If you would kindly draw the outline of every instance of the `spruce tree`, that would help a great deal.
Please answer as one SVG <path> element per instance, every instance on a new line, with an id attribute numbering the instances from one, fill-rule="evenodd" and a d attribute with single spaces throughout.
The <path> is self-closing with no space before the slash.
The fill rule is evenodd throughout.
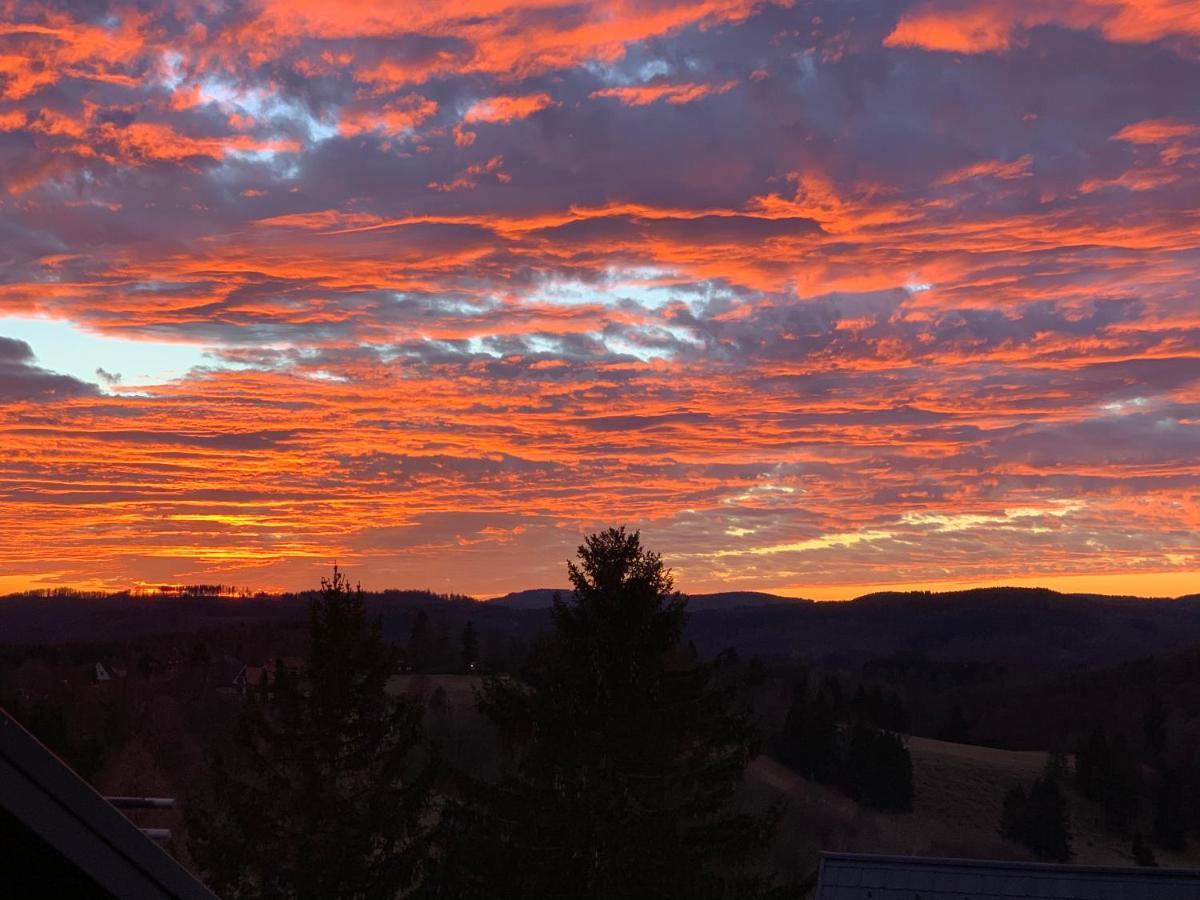
<path id="1" fill-rule="evenodd" d="M 642 548 L 639 535 L 620 528 L 589 536 L 568 568 L 574 599 L 554 598 L 553 631 L 520 679 L 485 681 L 480 706 L 516 755 L 515 772 L 492 790 L 479 785 L 457 819 L 450 808 L 445 818 L 460 841 L 444 855 L 442 896 L 605 898 L 697 898 L 715 896 L 753 896 L 761 885 L 747 875 L 747 861 L 767 847 L 774 818 L 734 814 L 729 804 L 757 745 L 749 713 L 740 706 L 727 666 L 694 661 L 681 644 L 686 608 L 659 556 Z M 470 822 L 484 824 L 471 835 Z"/>
<path id="2" fill-rule="evenodd" d="M 302 672 L 290 673 L 280 664 L 270 693 L 247 695 L 233 741 L 215 754 L 210 793 L 189 806 L 189 850 L 212 886 L 222 897 L 325 898 L 391 898 L 411 889 L 420 879 L 424 854 L 423 830 L 430 803 L 431 766 L 418 760 L 423 709 L 409 696 L 392 697 L 385 686 L 398 667 L 397 651 L 383 640 L 380 622 L 366 619 L 361 590 L 353 590 L 337 568 L 310 605 L 306 664 Z"/>

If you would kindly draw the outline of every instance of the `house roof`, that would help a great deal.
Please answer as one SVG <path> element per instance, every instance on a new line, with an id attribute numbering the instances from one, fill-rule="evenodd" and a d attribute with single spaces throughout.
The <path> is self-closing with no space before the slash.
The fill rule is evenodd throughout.
<path id="1" fill-rule="evenodd" d="M 905 857 L 839 853 L 823 853 L 821 859 L 815 900 L 996 900 L 1200 900 L 1200 870 L 1078 866 L 1019 862 Z"/>
<path id="2" fill-rule="evenodd" d="M 213 900 L 215 896 L 11 717 L 0 708 L 0 808 L 6 829 L 17 829 L 18 833 L 6 835 L 34 852 L 22 871 L 22 858 L 6 862 L 8 883 L 22 876 L 36 878 L 42 889 L 53 889 L 53 883 L 89 884 L 95 894 L 161 900 Z M 33 865 L 33 858 L 50 858 L 60 863 L 51 868 Z"/>

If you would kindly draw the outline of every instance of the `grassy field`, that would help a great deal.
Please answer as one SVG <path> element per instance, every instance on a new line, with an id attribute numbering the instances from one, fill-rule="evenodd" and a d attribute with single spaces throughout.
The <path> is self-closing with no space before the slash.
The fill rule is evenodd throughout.
<path id="1" fill-rule="evenodd" d="M 414 693 L 430 696 L 439 689 L 445 702 L 452 708 L 465 711 L 474 710 L 475 702 L 475 692 L 483 681 L 482 676 L 466 674 L 442 674 L 436 675 L 414 674 L 395 675 L 388 681 L 387 688 L 388 692 L 393 694 Z"/>
<path id="2" fill-rule="evenodd" d="M 1031 783 L 1041 772 L 1046 762 L 1045 752 L 1018 752 L 912 737 L 907 740 L 913 761 L 915 800 L 912 814 L 884 814 L 867 810 L 831 788 L 807 781 L 769 757 L 758 757 L 750 767 L 743 801 L 755 807 L 783 800 L 787 807 L 773 855 L 776 866 L 800 878 L 814 867 L 821 849 L 862 852 L 1001 859 L 1029 859 L 1026 849 L 1002 840 L 997 833 L 1004 792 L 1014 783 Z M 1100 811 L 1071 791 L 1071 823 L 1075 864 L 1133 865 L 1129 839 L 1103 833 Z M 1193 843 L 1184 854 L 1157 853 L 1160 866 L 1200 867 L 1200 847 Z"/>
<path id="3" fill-rule="evenodd" d="M 768 756 L 760 756 L 751 763 L 740 801 L 748 808 L 761 809 L 782 801 L 785 811 L 772 856 L 776 867 L 800 879 L 814 868 L 821 849 L 865 852 L 1001 859 L 1029 859 L 1026 849 L 1003 840 L 997 835 L 1004 793 L 1012 784 L 1033 782 L 1045 767 L 1046 752 L 1011 751 L 909 736 L 908 745 L 912 757 L 915 794 L 914 811 L 905 815 L 885 814 L 864 809 L 837 790 L 806 780 Z M 420 693 L 435 700 L 427 723 L 443 748 L 465 764 L 490 768 L 488 757 L 495 750 L 475 710 L 475 693 L 482 679 L 473 675 L 403 675 L 391 679 L 389 691 Z M 1101 865 L 1133 865 L 1129 839 L 1104 834 L 1100 811 L 1070 791 L 1074 863 Z M 1157 853 L 1160 865 L 1200 867 L 1200 845 L 1193 843 L 1184 854 Z"/>

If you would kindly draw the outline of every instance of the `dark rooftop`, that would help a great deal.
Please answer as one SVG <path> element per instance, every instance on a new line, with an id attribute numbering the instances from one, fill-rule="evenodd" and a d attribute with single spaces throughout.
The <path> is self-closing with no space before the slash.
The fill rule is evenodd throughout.
<path id="1" fill-rule="evenodd" d="M 215 896 L 11 717 L 0 708 L 0 844 L 4 849 L 3 896 L 21 897 L 138 898 L 142 900 L 215 900 Z"/>
<path id="2" fill-rule="evenodd" d="M 821 859 L 816 900 L 1011 900 L 1016 897 L 1025 900 L 1200 900 L 1200 871 L 1158 868 L 1096 867 L 1003 861 L 990 861 L 833 853 L 824 853 Z"/>

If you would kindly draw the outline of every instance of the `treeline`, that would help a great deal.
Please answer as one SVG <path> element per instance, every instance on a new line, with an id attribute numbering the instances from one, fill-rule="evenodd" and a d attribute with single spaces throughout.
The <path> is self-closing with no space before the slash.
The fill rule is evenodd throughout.
<path id="1" fill-rule="evenodd" d="M 27 599 L 104 599 L 115 596 L 128 596 L 128 592 L 88 591 L 65 587 L 52 588 L 32 589 L 11 594 L 2 599 L 14 598 Z"/>
<path id="2" fill-rule="evenodd" d="M 901 735 L 908 723 L 901 698 L 877 685 L 860 684 L 854 693 L 847 697 L 837 676 L 825 676 L 816 686 L 810 673 L 802 669 L 794 686 L 791 706 L 772 748 L 777 759 L 804 776 L 840 788 L 852 798 L 872 808 L 890 812 L 907 812 L 912 810 L 914 793 L 911 757 Z"/>
<path id="3" fill-rule="evenodd" d="M 1072 858 L 1070 813 L 1064 786 L 1067 779 L 1066 761 L 1060 754 L 1052 754 L 1049 758 L 1043 774 L 1028 787 L 1018 784 L 1010 787 L 1004 798 L 999 831 L 1003 838 L 1026 846 L 1039 861 L 1066 862 Z"/>
<path id="4" fill-rule="evenodd" d="M 1190 836 L 1200 837 L 1200 648 L 1162 658 L 1141 660 L 1096 673 L 1076 676 L 1050 686 L 1028 702 L 1032 711 L 1042 707 L 1059 710 L 1059 728 L 1048 733 L 1047 744 L 1073 754 L 1073 771 L 1065 786 L 1087 800 L 1099 826 L 1129 842 L 1131 854 L 1145 864 L 1153 863 L 1154 850 L 1183 851 Z"/>
<path id="5" fill-rule="evenodd" d="M 938 660 L 909 655 L 873 660 L 862 666 L 862 679 L 882 681 L 884 691 L 892 691 L 911 733 L 941 739 L 1017 749 L 1051 748 L 1054 765 L 1040 780 L 1011 787 L 1000 828 L 1002 835 L 1028 848 L 1038 859 L 1061 860 L 1070 856 L 1070 795 L 1085 798 L 1089 825 L 1126 841 L 1132 856 L 1146 864 L 1154 859 L 1154 850 L 1183 851 L 1190 837 L 1200 837 L 1200 652 L 1200 648 L 1067 676 L 1035 677 L 981 662 Z"/>
<path id="6" fill-rule="evenodd" d="M 449 623 L 435 619 L 426 609 L 420 609 L 413 615 L 407 640 L 400 651 L 400 663 L 403 671 L 418 673 L 466 673 L 506 671 L 518 667 L 529 651 L 526 643 L 514 636 L 508 636 L 494 630 L 485 630 L 482 635 L 472 619 L 468 619 L 455 635 Z"/>

